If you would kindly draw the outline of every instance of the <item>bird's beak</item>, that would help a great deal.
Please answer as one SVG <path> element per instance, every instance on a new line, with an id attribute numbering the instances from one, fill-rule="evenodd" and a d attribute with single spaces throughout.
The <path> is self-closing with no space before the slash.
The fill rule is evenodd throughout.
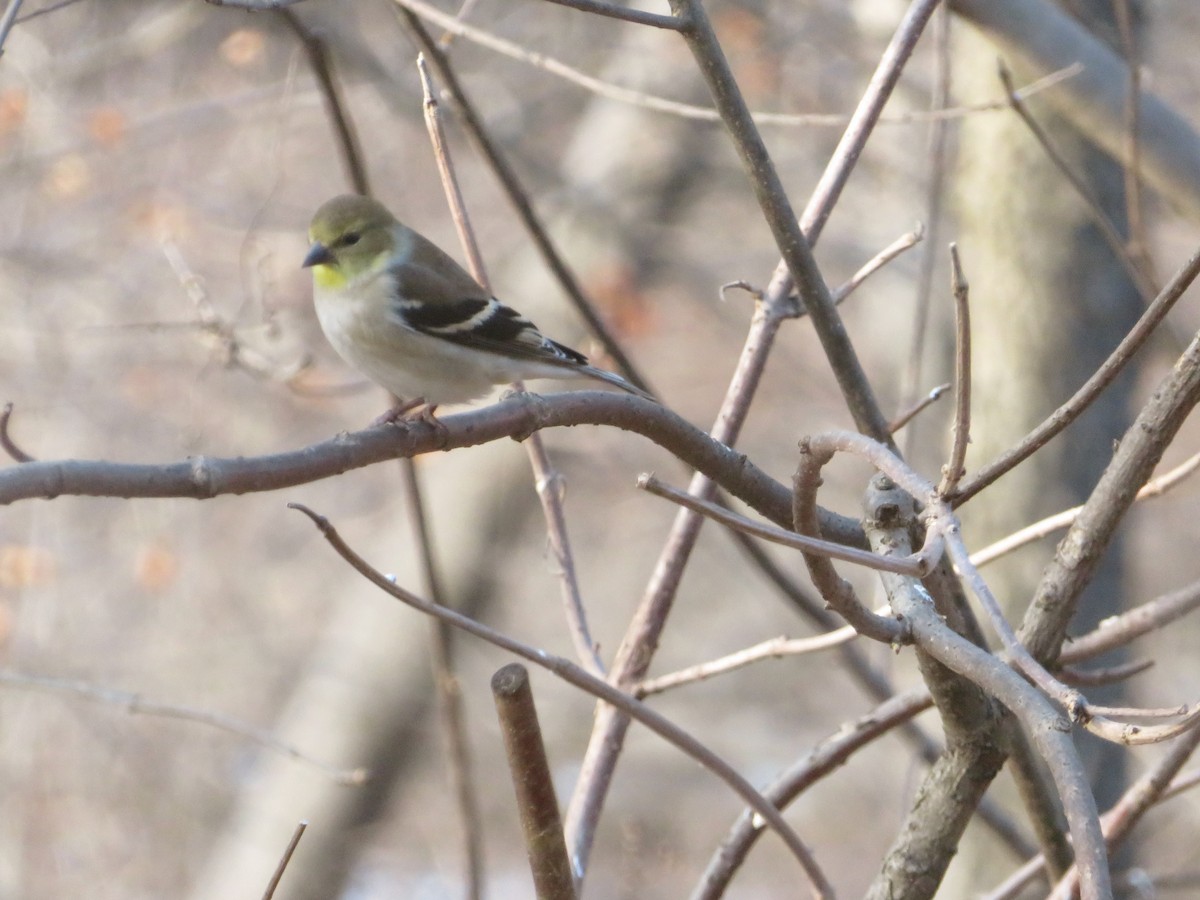
<path id="1" fill-rule="evenodd" d="M 319 241 L 315 241 L 311 246 L 302 263 L 302 268 L 306 268 L 335 262 L 335 258 L 332 252 L 323 244 Z"/>

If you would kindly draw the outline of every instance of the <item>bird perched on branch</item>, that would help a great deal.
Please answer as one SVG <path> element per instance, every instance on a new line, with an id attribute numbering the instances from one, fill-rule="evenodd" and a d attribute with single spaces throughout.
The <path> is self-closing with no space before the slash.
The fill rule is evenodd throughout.
<path id="1" fill-rule="evenodd" d="M 584 355 L 543 335 L 531 321 L 494 298 L 452 258 L 421 235 L 399 222 L 383 204 L 364 196 L 346 195 L 329 200 L 317 210 L 310 227 L 311 247 L 302 265 L 313 270 L 315 308 L 323 331 L 341 358 L 403 401 L 391 418 L 422 404 L 428 408 L 478 399 L 497 385 L 525 379 L 587 377 L 649 399 L 649 395 L 616 374 L 591 366 Z"/>

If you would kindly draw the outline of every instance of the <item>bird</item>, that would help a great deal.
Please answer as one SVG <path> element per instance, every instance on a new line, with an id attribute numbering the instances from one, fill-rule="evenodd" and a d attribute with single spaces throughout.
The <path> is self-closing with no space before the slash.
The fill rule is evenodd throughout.
<path id="1" fill-rule="evenodd" d="M 394 395 L 400 403 L 380 419 L 394 421 L 419 406 L 427 417 L 440 405 L 465 403 L 486 396 L 497 385 L 533 378 L 591 378 L 653 401 L 650 395 L 615 373 L 593 366 L 583 354 L 544 335 L 529 319 L 499 301 L 438 246 L 401 222 L 381 203 L 367 196 L 348 194 L 329 199 L 314 213 L 309 230 L 310 246 L 301 266 L 312 270 L 314 305 L 321 328 L 334 349 L 350 365 Z"/>

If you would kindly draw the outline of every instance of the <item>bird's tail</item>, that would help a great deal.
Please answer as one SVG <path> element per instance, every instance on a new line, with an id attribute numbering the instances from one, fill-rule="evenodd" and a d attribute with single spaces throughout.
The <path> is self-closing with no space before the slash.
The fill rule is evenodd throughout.
<path id="1" fill-rule="evenodd" d="M 655 397 L 615 373 L 589 365 L 582 367 L 581 371 L 591 377 L 608 383 L 630 393 L 654 402 L 658 402 Z"/>

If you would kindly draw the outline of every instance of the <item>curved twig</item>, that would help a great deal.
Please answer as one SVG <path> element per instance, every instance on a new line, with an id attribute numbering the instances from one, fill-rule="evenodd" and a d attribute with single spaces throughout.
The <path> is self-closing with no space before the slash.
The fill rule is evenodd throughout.
<path id="1" fill-rule="evenodd" d="M 341 537 L 328 519 L 299 503 L 288 503 L 289 507 L 302 513 L 310 519 L 333 549 L 362 576 L 389 595 L 422 613 L 436 618 L 518 656 L 549 671 L 570 684 L 622 710 L 722 779 L 766 821 L 781 838 L 801 864 L 817 896 L 833 897 L 832 888 L 805 845 L 776 808 L 730 765 L 678 726 L 645 705 L 566 659 L 522 643 L 451 609 L 430 603 L 400 587 L 365 561 Z"/>

